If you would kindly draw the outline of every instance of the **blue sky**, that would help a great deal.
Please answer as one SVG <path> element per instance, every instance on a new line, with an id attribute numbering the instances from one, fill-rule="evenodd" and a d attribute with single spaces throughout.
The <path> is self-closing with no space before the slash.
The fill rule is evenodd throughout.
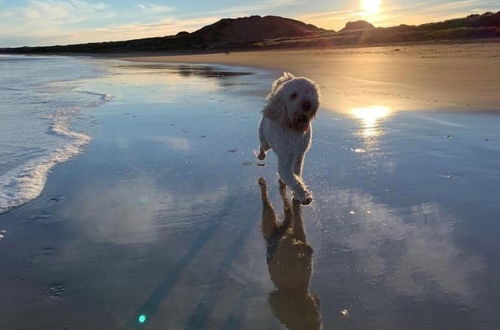
<path id="1" fill-rule="evenodd" d="M 325 28 L 339 30 L 348 20 L 366 19 L 378 26 L 388 26 L 400 24 L 417 24 L 467 15 L 471 13 L 500 10 L 500 0 L 431 0 L 427 1 L 393 0 L 329 0 L 225 0 L 188 0 L 154 1 L 146 2 L 129 0 L 0 0 L 0 47 L 10 46 L 63 44 L 95 41 L 118 40 L 175 34 L 180 30 L 192 31 L 225 17 L 236 17 L 252 15 L 278 15 L 298 19 Z"/>

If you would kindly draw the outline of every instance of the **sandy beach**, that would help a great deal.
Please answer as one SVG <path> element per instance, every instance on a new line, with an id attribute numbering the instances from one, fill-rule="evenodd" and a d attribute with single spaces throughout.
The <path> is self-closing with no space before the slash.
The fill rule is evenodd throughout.
<path id="1" fill-rule="evenodd" d="M 41 196 L 0 216 L 0 267 L 0 329 L 375 329 L 495 329 L 500 323 L 499 210 L 500 156 L 500 44 L 461 44 L 344 49 L 258 52 L 187 56 L 136 57 L 123 59 L 80 58 L 107 72 L 103 75 L 79 80 L 76 89 L 111 96 L 105 104 L 82 110 L 78 117 L 89 116 L 89 125 L 80 127 L 92 139 L 79 155 L 52 168 Z M 296 212 L 309 247 L 269 255 L 269 243 L 261 229 L 263 209 L 272 207 L 279 218 L 283 213 L 276 172 L 276 157 L 271 153 L 264 162 L 256 161 L 257 127 L 266 92 L 282 70 L 306 76 L 319 82 L 323 102 L 314 125 L 313 146 L 306 156 L 304 177 L 316 199 Z M 269 203 L 264 199 L 257 180 L 266 179 Z M 309 284 L 301 291 L 282 289 L 297 282 Z M 285 273 L 275 269 L 272 263 L 284 265 Z"/>
<path id="2" fill-rule="evenodd" d="M 498 110 L 499 102 L 498 98 L 500 82 L 500 43 L 474 43 L 467 44 L 396 46 L 313 50 L 299 50 L 240 52 L 200 55 L 154 56 L 139 56 L 124 58 L 130 61 L 164 63 L 214 63 L 265 68 L 280 71 L 290 71 L 295 74 L 308 77 L 318 82 L 321 87 L 323 108 L 345 113 L 354 108 L 376 105 L 386 106 L 395 111 L 410 110 L 444 109 L 461 110 Z"/>

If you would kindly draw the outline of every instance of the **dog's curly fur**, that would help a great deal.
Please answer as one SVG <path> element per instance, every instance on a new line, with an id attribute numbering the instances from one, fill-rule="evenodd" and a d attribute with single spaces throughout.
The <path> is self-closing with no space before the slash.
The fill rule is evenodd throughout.
<path id="1" fill-rule="evenodd" d="M 302 181 L 302 172 L 304 156 L 311 143 L 312 130 L 311 123 L 315 116 L 318 108 L 320 98 L 318 88 L 314 82 L 304 77 L 296 77 L 286 71 L 281 77 L 274 81 L 270 92 L 267 97 L 268 102 L 262 112 L 262 118 L 259 125 L 260 150 L 257 156 L 260 161 L 264 159 L 268 150 L 273 149 L 278 158 L 278 172 L 283 182 L 290 187 L 294 194 L 294 198 L 304 204 L 312 203 L 312 195 Z"/>

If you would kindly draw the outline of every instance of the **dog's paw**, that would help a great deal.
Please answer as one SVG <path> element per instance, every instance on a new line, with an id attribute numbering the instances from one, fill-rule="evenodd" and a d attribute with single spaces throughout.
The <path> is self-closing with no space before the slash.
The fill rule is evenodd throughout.
<path id="1" fill-rule="evenodd" d="M 308 205 L 312 203 L 313 199 L 312 195 L 308 195 L 310 196 L 307 196 L 304 200 L 300 201 L 303 205 Z"/>
<path id="2" fill-rule="evenodd" d="M 261 187 L 265 187 L 266 186 L 266 182 L 264 178 L 262 178 L 262 177 L 258 179 L 258 183 Z"/>
<path id="3" fill-rule="evenodd" d="M 257 155 L 257 158 L 260 160 L 264 160 L 266 156 L 266 152 L 261 152 L 263 151 L 259 152 Z"/>
<path id="4" fill-rule="evenodd" d="M 307 191 L 306 192 L 299 194 L 294 194 L 294 200 L 296 200 L 302 204 L 303 205 L 308 205 L 312 203 L 313 199 L 313 197 L 311 193 Z"/>

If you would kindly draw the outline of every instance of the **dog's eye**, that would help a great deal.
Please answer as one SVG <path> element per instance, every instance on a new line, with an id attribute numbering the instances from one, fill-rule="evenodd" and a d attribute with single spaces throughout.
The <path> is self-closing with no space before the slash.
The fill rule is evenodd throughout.
<path id="1" fill-rule="evenodd" d="M 290 97 L 291 100 L 292 98 L 292 100 L 296 98 L 297 97 L 297 93 L 292 93 Z"/>

